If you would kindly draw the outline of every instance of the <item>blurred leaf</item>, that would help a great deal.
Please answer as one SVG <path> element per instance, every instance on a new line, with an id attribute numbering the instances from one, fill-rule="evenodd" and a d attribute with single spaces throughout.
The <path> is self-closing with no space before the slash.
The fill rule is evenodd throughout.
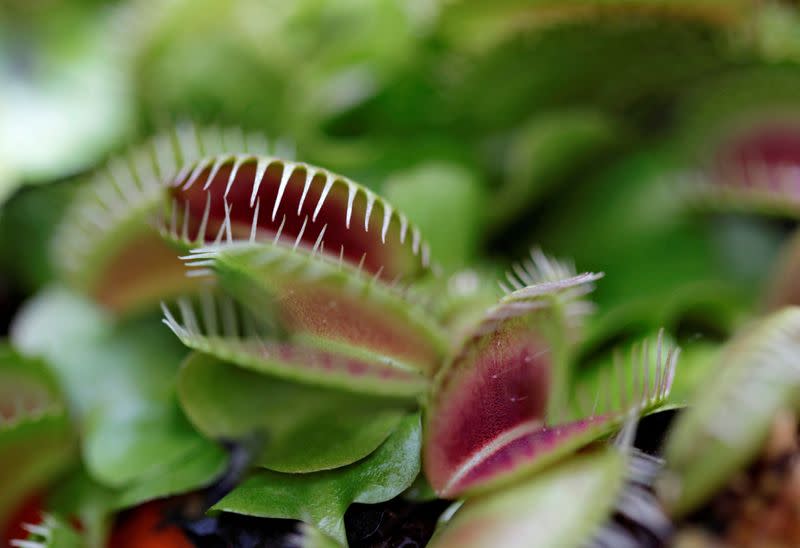
<path id="1" fill-rule="evenodd" d="M 765 58 L 771 61 L 792 61 L 796 62 L 800 60 L 800 15 L 796 7 L 775 2 L 763 4 L 757 15 L 757 39 Z"/>
<path id="2" fill-rule="evenodd" d="M 600 161 L 620 143 L 622 130 L 614 120 L 600 112 L 576 110 L 572 111 L 551 112 L 535 117 L 515 132 L 510 145 L 505 166 L 505 180 L 486 211 L 495 230 L 514 221 L 527 210 L 531 209 L 558 185 L 571 183 L 570 179 Z"/>
<path id="3" fill-rule="evenodd" d="M 66 181 L 44 186 L 26 188 L 13 195 L 4 205 L 0 206 L 0 265 L 5 273 L 12 277 L 15 283 L 27 290 L 31 291 L 45 285 L 56 277 L 52 260 L 52 237 L 74 193 L 74 186 Z"/>
<path id="4" fill-rule="evenodd" d="M 704 24 L 683 21 L 623 17 L 579 21 L 537 31 L 518 33 L 489 50 L 456 55 L 444 86 L 449 97 L 449 105 L 458 115 L 458 121 L 472 133 L 495 131 L 512 127 L 536 114 L 572 106 L 589 106 L 617 113 L 626 126 L 653 131 L 663 127 L 668 121 L 670 98 L 680 93 L 687 83 L 719 70 L 728 64 L 724 42 Z"/>
<path id="5" fill-rule="evenodd" d="M 119 325 L 112 324 L 93 305 L 61 289 L 52 288 L 41 293 L 24 308 L 13 327 L 14 342 L 26 353 L 47 356 L 62 381 L 80 422 L 82 435 L 82 451 L 88 471 L 95 479 L 109 486 L 122 487 L 167 471 L 188 456 L 212 443 L 196 434 L 179 408 L 175 392 L 175 378 L 185 350 L 162 325 L 150 318 L 135 319 Z"/>
<path id="6" fill-rule="evenodd" d="M 492 2 L 483 2 L 479 0 L 464 0 L 448 4 L 443 17 L 443 25 L 446 35 L 457 44 L 472 48 L 487 48 L 516 33 L 540 29 L 576 21 L 589 21 L 600 24 L 612 18 L 621 20 L 643 18 L 658 20 L 682 19 L 686 21 L 697 20 L 722 26 L 739 22 L 752 12 L 753 1 L 745 0 L 562 0 L 558 3 L 547 0 L 503 0 Z"/>
<path id="7" fill-rule="evenodd" d="M 491 210 L 487 206 L 486 192 L 475 174 L 458 165 L 439 163 L 426 163 L 393 175 L 386 181 L 383 191 L 389 201 L 407 214 L 425 236 L 431 248 L 433 260 L 442 265 L 449 271 L 467 266 L 476 254 L 483 231 L 485 219 Z"/>
<path id="8" fill-rule="evenodd" d="M 0 93 L 3 97 L 0 108 L 0 163 L 12 181 L 43 181 L 62 178 L 87 168 L 116 145 L 129 130 L 132 121 L 126 64 L 119 54 L 119 48 L 108 46 L 114 43 L 115 31 L 108 12 L 101 10 L 87 10 L 75 3 L 61 3 L 48 11 L 47 17 L 0 21 Z M 12 187 L 0 183 L 0 204 Z"/>
<path id="9" fill-rule="evenodd" d="M 800 307 L 786 308 L 748 326 L 729 342 L 698 388 L 689 408 L 677 418 L 668 437 L 665 450 L 667 470 L 658 491 L 673 516 L 682 516 L 700 507 L 737 472 L 749 464 L 761 450 L 776 414 L 783 409 L 792 410 L 800 403 L 800 384 L 797 373 L 800 332 Z"/>
<path id="10" fill-rule="evenodd" d="M 242 123 L 302 142 L 327 117 L 354 106 L 373 95 L 415 54 L 417 33 L 425 30 L 426 18 L 399 0 L 347 0 L 333 3 L 304 0 L 288 3 L 244 0 L 231 4 L 202 0 L 173 2 L 164 10 L 153 10 L 147 2 L 134 2 L 128 11 L 137 24 L 129 34 L 129 41 L 136 44 L 137 88 L 147 111 L 159 114 L 191 116 L 206 122 L 221 120 L 228 123 Z M 195 55 L 199 48 L 203 50 L 202 60 Z"/>

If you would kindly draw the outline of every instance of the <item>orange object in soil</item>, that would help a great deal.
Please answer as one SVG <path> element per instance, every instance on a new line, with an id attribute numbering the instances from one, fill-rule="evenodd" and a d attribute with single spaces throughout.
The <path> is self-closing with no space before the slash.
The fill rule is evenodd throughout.
<path id="1" fill-rule="evenodd" d="M 160 502 L 150 502 L 131 511 L 117 520 L 114 526 L 109 544 L 112 548 L 192 548 L 193 544 L 188 539 L 180 528 L 167 522 L 164 517 L 164 504 Z"/>

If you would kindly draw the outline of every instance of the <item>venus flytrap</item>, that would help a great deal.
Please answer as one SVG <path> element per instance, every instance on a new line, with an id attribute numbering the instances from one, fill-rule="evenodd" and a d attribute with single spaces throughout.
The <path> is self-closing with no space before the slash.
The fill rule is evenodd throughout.
<path id="1" fill-rule="evenodd" d="M 213 438 L 238 438 L 261 432 L 268 438 L 258 463 L 267 468 L 317 475 L 323 469 L 334 479 L 369 455 L 391 430 L 394 419 L 382 424 L 381 414 L 349 424 L 341 433 L 352 445 L 327 455 L 324 447 L 310 461 L 296 444 L 296 432 L 327 429 L 323 415 L 281 417 L 281 409 L 273 409 L 254 387 L 286 387 L 284 395 L 332 391 L 322 401 L 346 414 L 346 405 L 337 402 L 335 391 L 362 393 L 354 409 L 385 408 L 397 417 L 403 397 L 421 395 L 432 381 L 431 395 L 422 399 L 426 415 L 426 475 L 440 495 L 449 496 L 484 489 L 553 462 L 608 433 L 633 409 L 639 412 L 659 406 L 668 392 L 676 356 L 659 357 L 651 380 L 649 366 L 634 383 L 618 387 L 620 395 L 594 410 L 571 407 L 569 363 L 581 318 L 592 309 L 583 298 L 600 275 L 573 275 L 572 269 L 535 251 L 528 262 L 516 266 L 501 285 L 507 293 L 467 338 L 448 351 L 442 327 L 431 321 L 400 281 L 423 274 L 429 259 L 418 234 L 403 216 L 367 190 L 324 170 L 273 158 L 231 154 L 205 158 L 187 166 L 170 184 L 173 202 L 161 227 L 165 237 L 190 251 L 183 257 L 193 277 L 206 279 L 209 293 L 164 305 L 164 321 L 186 345 L 200 352 L 183 365 L 179 386 L 182 404 L 196 427 Z M 474 428 L 482 428 L 495 450 L 448 454 L 448 438 L 477 435 Z M 287 517 L 271 506 L 268 486 L 248 488 L 248 512 L 269 517 Z M 524 413 L 522 423 L 505 425 L 480 418 L 489 408 L 508 404 Z M 481 379 L 484 397 L 471 403 L 454 396 Z M 465 407 L 474 410 L 476 420 L 454 425 L 447 417 L 459 415 Z M 242 399 L 219 392 L 219 386 L 238 382 Z M 519 444 L 533 446 L 532 455 L 520 449 Z M 490 379 L 483 367 L 498 368 Z M 515 418 L 519 413 L 486 414 Z M 497 464 L 508 457 L 513 463 L 508 467 Z M 271 428 L 276 436 L 272 450 L 269 441 Z M 317 438 L 326 446 L 330 439 L 324 435 Z M 229 497 L 240 497 L 238 487 Z"/>
<path id="2" fill-rule="evenodd" d="M 141 206 L 126 212 L 118 179 L 86 190 L 109 212 L 107 230 L 88 239 L 86 269 L 126 250 L 137 256 L 136 234 L 159 239 L 187 276 L 170 286 L 155 268 L 112 282 L 135 289 L 123 300 L 110 303 L 89 285 L 76 284 L 117 313 L 147 308 L 156 295 L 162 300 L 163 326 L 151 324 L 149 315 L 118 320 L 76 297 L 53 290 L 30 305 L 14 325 L 15 341 L 29 352 L 49 356 L 74 401 L 88 474 L 112 490 L 108 512 L 207 487 L 222 477 L 228 458 L 217 443 L 242 444 L 250 449 L 244 480 L 213 507 L 217 511 L 305 521 L 340 543 L 346 543 L 343 515 L 351 503 L 377 504 L 401 494 L 416 480 L 424 460 L 425 477 L 439 496 L 447 498 L 502 492 L 513 479 L 525 479 L 615 431 L 626 418 L 656 409 L 667 400 L 678 354 L 659 336 L 652 352 L 645 348 L 630 361 L 602 374 L 603 383 L 577 378 L 573 367 L 583 319 L 594 307 L 584 299 L 601 274 L 575 274 L 573 267 L 533 250 L 530 259 L 513 267 L 500 286 L 506 294 L 474 325 L 450 333 L 437 312 L 430 253 L 417 228 L 385 201 L 362 186 L 326 170 L 265 155 L 229 152 L 194 157 L 185 151 L 158 165 L 156 177 L 140 188 Z M 162 341 L 168 327 L 183 345 Z M 90 208 L 84 195 L 74 207 Z M 193 351 L 178 367 L 187 347 Z M 100 390 L 84 382 L 93 377 Z M 109 188 L 118 194 L 103 199 Z M 606 512 L 596 508 L 593 520 Z"/>
<path id="3" fill-rule="evenodd" d="M 610 432 L 634 410 L 638 413 L 656 409 L 666 401 L 674 374 L 677 352 L 662 349 L 662 340 L 658 339 L 654 364 L 650 353 L 644 351 L 633 362 L 608 373 L 600 384 L 578 382 L 574 390 L 566 386 L 568 407 L 553 410 L 549 407 L 551 394 L 556 389 L 550 369 L 567 366 L 537 329 L 537 323 L 524 323 L 518 311 L 487 336 L 471 340 L 472 349 L 442 372 L 433 387 L 431 403 L 428 407 L 425 454 L 426 475 L 440 496 L 450 497 L 484 491 L 531 474 L 575 451 Z M 508 313 L 502 303 L 499 308 Z"/>
<path id="4" fill-rule="evenodd" d="M 496 543 L 511 547 L 543 547 L 590 546 L 594 548 L 623 546 L 635 541 L 627 531 L 608 517 L 613 513 L 641 525 L 662 538 L 669 527 L 657 501 L 648 488 L 659 469 L 658 459 L 642 454 L 632 447 L 638 416 L 634 409 L 611 445 L 597 444 L 579 455 L 568 457 L 533 476 L 501 489 L 474 496 L 455 504 L 444 514 L 430 543 L 430 547 L 445 548 L 466 546 L 476 548 Z"/>
<path id="5" fill-rule="evenodd" d="M 69 466 L 75 457 L 75 437 L 57 381 L 42 362 L 25 358 L 3 344 L 0 348 L 0 468 L 3 472 L 0 476 L 0 542 L 6 543 L 19 534 L 20 524 L 12 521 L 23 503 L 47 488 L 54 479 Z"/>
<path id="6" fill-rule="evenodd" d="M 777 65 L 757 67 L 731 75 L 724 75 L 707 82 L 685 98 L 677 113 L 682 120 L 677 149 L 696 166 L 695 172 L 687 174 L 683 183 L 686 202 L 695 209 L 763 215 L 793 219 L 800 215 L 800 201 L 797 190 L 800 177 L 800 111 L 796 92 L 798 81 L 797 75 Z"/>

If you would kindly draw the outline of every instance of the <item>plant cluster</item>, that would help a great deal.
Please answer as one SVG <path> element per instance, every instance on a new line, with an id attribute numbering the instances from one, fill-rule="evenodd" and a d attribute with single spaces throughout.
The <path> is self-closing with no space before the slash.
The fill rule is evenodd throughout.
<path id="1" fill-rule="evenodd" d="M 796 415 L 800 398 L 800 239 L 790 234 L 800 213 L 800 47 L 797 9 L 783 2 L 570 0 L 558 5 L 545 2 L 321 2 L 272 3 L 173 0 L 152 11 L 148 2 L 130 0 L 107 12 L 87 2 L 57 9 L 75 16 L 82 38 L 71 54 L 94 53 L 109 20 L 130 43 L 108 53 L 127 94 L 102 93 L 102 124 L 75 124 L 74 137 L 10 155 L 0 134 L 0 190 L 32 182 L 50 182 L 16 191 L 0 210 L 0 261 L 21 302 L 8 307 L 8 337 L 0 347 L 0 540 L 21 548 L 172 546 L 521 546 L 795 546 L 800 544 L 800 453 Z M 57 37 L 35 9 L 12 3 L 9 19 Z M 96 161 L 134 133 L 152 133 L 156 135 L 94 168 Z M 231 129 L 202 124 L 212 118 L 236 123 Z M 47 40 L 33 46 L 47 59 Z"/>

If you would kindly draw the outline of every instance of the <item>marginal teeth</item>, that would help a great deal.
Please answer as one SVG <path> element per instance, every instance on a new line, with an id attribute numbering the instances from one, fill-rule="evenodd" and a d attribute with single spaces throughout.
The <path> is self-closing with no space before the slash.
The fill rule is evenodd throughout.
<path id="1" fill-rule="evenodd" d="M 313 179 L 316 174 L 310 167 L 306 166 L 306 177 L 303 190 L 301 196 L 298 206 L 297 211 L 297 215 L 299 216 L 301 211 L 309 189 L 311 185 Z"/>
<path id="2" fill-rule="evenodd" d="M 227 201 L 223 203 L 225 210 L 225 218 L 223 226 L 225 230 L 226 243 L 233 243 L 232 228 L 231 219 L 231 215 L 233 204 Z"/>
<path id="3" fill-rule="evenodd" d="M 656 342 L 655 357 L 652 357 L 650 343 L 647 339 L 640 344 L 634 345 L 631 349 L 629 362 L 625 365 L 619 353 L 615 353 L 613 368 L 610 372 L 604 372 L 600 380 L 602 387 L 593 407 L 591 416 L 606 414 L 619 417 L 631 414 L 637 414 L 662 404 L 669 396 L 680 351 L 679 347 L 668 345 L 664 342 L 664 332 L 662 328 L 659 332 Z M 580 409 L 585 410 L 587 386 L 576 386 L 576 397 L 580 402 Z"/>
<path id="4" fill-rule="evenodd" d="M 265 158 L 259 158 L 257 162 L 255 176 L 250 201 L 250 206 L 253 206 L 258 196 L 258 191 L 268 168 L 270 163 L 269 159 Z"/>
<path id="5" fill-rule="evenodd" d="M 213 162 L 213 158 L 205 158 L 199 162 L 186 181 L 181 189 L 186 190 L 192 186 L 198 178 L 203 171 Z M 176 182 L 180 182 L 179 178 Z"/>
<path id="6" fill-rule="evenodd" d="M 208 176 L 203 186 L 203 190 L 208 190 L 222 166 L 228 162 L 230 158 L 226 156 L 219 156 L 214 163 Z"/>
<path id="7" fill-rule="evenodd" d="M 256 205 L 251 225 L 251 229 L 249 239 L 250 242 L 255 242 L 258 225 L 259 214 L 260 204 L 260 198 L 256 201 Z"/>
<path id="8" fill-rule="evenodd" d="M 401 244 L 405 242 L 406 235 L 408 228 L 408 218 L 404 215 L 400 215 L 400 242 Z"/>
<path id="9" fill-rule="evenodd" d="M 313 253 L 316 254 L 317 250 L 322 243 L 323 241 L 324 234 L 327 228 L 327 224 L 323 226 L 323 227 L 319 234 L 319 235 L 313 247 Z"/>
<path id="10" fill-rule="evenodd" d="M 294 243 L 293 248 L 295 249 L 298 247 L 299 243 L 302 239 L 302 237 L 306 228 L 308 220 L 308 219 L 307 215 L 304 219 L 301 229 L 298 234 Z"/>
<path id="11" fill-rule="evenodd" d="M 353 206 L 355 198 L 357 192 L 357 188 L 352 184 L 348 184 L 348 195 L 346 217 L 345 227 L 349 230 L 352 214 Z"/>
<path id="12" fill-rule="evenodd" d="M 234 183 L 237 174 L 241 166 L 245 160 L 249 159 L 249 157 L 244 155 L 237 155 L 236 159 L 229 175 L 224 194 L 224 198 L 227 198 L 230 190 Z"/>
<path id="13" fill-rule="evenodd" d="M 316 219 L 330 190 L 334 183 L 334 177 L 330 173 L 326 173 L 326 181 L 314 212 L 312 217 L 312 221 L 316 221 Z"/>
<path id="14" fill-rule="evenodd" d="M 282 233 L 284 227 L 286 222 L 286 215 L 284 214 L 283 218 L 278 230 L 275 235 L 273 242 L 273 243 L 277 244 L 280 240 Z"/>
<path id="15" fill-rule="evenodd" d="M 181 236 L 185 242 L 189 240 L 188 230 L 189 232 L 189 221 L 190 205 L 188 200 L 185 200 L 184 206 L 183 223 L 182 222 Z"/>
<path id="16" fill-rule="evenodd" d="M 366 210 L 365 213 L 364 228 L 365 232 L 369 232 L 369 223 L 371 215 L 376 198 L 375 194 L 369 193 L 367 196 Z"/>
<path id="17" fill-rule="evenodd" d="M 392 216 L 392 208 L 387 204 L 383 202 L 384 215 L 382 227 L 381 232 L 381 242 L 385 244 L 386 242 L 386 236 L 388 231 Z"/>
<path id="18" fill-rule="evenodd" d="M 52 245 L 57 265 L 78 286 L 85 286 L 98 266 L 95 257 L 99 260 L 108 244 L 118 236 L 118 231 L 130 226 L 129 221 L 143 212 L 157 211 L 164 198 L 165 187 L 189 189 L 210 168 L 209 179 L 227 162 L 236 161 L 233 171 L 250 157 L 232 154 L 225 147 L 225 143 L 237 146 L 237 154 L 243 148 L 262 154 L 272 153 L 270 143 L 260 136 L 256 137 L 245 136 L 241 131 L 230 131 L 213 128 L 201 130 L 190 124 L 176 127 L 171 133 L 157 136 L 123 156 L 110 160 L 105 168 L 97 174 L 77 196 L 74 203 L 66 213 Z M 166 221 L 161 226 L 177 238 L 181 237 L 180 225 L 176 222 L 165 227 Z M 227 131 L 227 140 L 222 139 L 223 131 Z"/>
<path id="19" fill-rule="evenodd" d="M 571 278 L 575 276 L 575 270 L 574 265 L 556 260 L 547 256 L 539 248 L 535 248 L 530 251 L 530 259 L 514 264 L 511 271 L 506 272 L 506 278 L 515 290 L 520 290 L 526 286 L 549 283 Z M 501 287 L 508 295 L 507 287 L 501 283 Z"/>
<path id="20" fill-rule="evenodd" d="M 293 171 L 287 164 L 283 168 L 283 173 L 281 173 L 281 181 L 278 187 L 278 194 L 275 200 L 275 205 L 272 209 L 272 221 L 275 222 L 275 217 L 278 213 L 278 209 L 281 205 L 281 201 L 283 198 L 283 194 L 286 190 L 286 187 L 289 183 L 289 179 L 291 178 Z"/>
<path id="21" fill-rule="evenodd" d="M 210 214 L 211 200 L 211 194 L 207 192 L 206 198 L 206 202 L 203 215 L 198 230 L 196 241 L 200 243 L 204 242 Z"/>
<path id="22" fill-rule="evenodd" d="M 420 245 L 421 237 L 419 230 L 415 228 L 412 233 L 412 251 L 415 255 L 418 254 Z"/>

